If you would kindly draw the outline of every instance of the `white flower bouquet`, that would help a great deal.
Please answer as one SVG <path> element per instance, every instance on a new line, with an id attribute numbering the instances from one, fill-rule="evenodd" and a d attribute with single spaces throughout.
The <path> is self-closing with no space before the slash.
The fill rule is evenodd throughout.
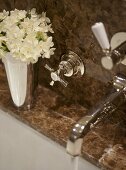
<path id="1" fill-rule="evenodd" d="M 46 13 L 43 12 L 42 14 L 37 14 L 35 9 L 30 10 L 28 11 L 15 9 L 15 10 L 9 12 L 4 10 L 0 14 L 0 57 L 2 60 L 4 64 L 11 94 L 12 98 L 13 101 L 16 106 L 19 107 L 27 105 L 27 108 L 31 108 L 32 103 L 33 99 L 33 91 L 35 90 L 34 85 L 34 77 L 35 79 L 33 65 L 32 63 L 36 63 L 37 62 L 39 57 L 46 58 L 50 58 L 50 56 L 54 54 L 54 52 L 55 48 L 53 48 L 54 44 L 52 40 L 52 36 L 50 36 L 53 31 L 51 25 L 50 19 L 46 17 Z"/>
<path id="2" fill-rule="evenodd" d="M 43 12 L 42 14 L 37 14 L 35 9 L 29 10 L 31 11 L 19 10 L 15 9 L 14 11 L 10 11 L 10 12 L 3 10 L 4 11 L 0 13 L 0 58 L 1 58 L 5 57 L 8 52 L 16 59 L 18 59 L 26 63 L 35 63 L 37 62 L 39 57 L 46 58 L 50 58 L 50 56 L 54 54 L 54 52 L 55 48 L 53 48 L 54 44 L 52 41 L 52 36 L 49 36 L 48 33 L 53 33 L 52 27 L 51 26 L 50 19 L 46 17 L 46 13 Z"/>

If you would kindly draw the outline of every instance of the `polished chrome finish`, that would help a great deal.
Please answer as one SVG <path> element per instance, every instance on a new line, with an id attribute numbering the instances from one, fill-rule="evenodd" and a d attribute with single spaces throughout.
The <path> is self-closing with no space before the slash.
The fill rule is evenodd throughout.
<path id="1" fill-rule="evenodd" d="M 125 91 L 126 85 L 126 77 L 124 75 L 120 74 L 119 74 L 115 76 L 114 75 L 113 81 L 113 85 L 116 89 L 118 91 L 122 89 L 124 89 Z"/>
<path id="2" fill-rule="evenodd" d="M 125 58 L 126 52 L 126 40 L 123 42 L 118 44 L 118 46 L 114 48 L 112 47 L 111 46 L 111 50 L 106 51 L 102 51 L 104 52 L 106 57 L 110 57 L 113 63 L 113 65 L 118 64 Z"/>
<path id="3" fill-rule="evenodd" d="M 125 59 L 126 55 L 126 40 L 123 42 L 117 47 L 109 52 L 104 51 L 105 55 L 106 56 L 102 57 L 101 62 L 104 68 L 108 69 L 109 70 L 110 70 L 116 65 L 120 63 Z"/>
<path id="4" fill-rule="evenodd" d="M 51 86 L 53 86 L 55 81 L 59 81 L 64 87 L 67 87 L 68 83 L 67 81 L 63 80 L 63 78 L 61 78 L 62 74 L 61 76 L 62 71 L 63 70 L 59 69 L 56 71 L 55 71 L 46 64 L 45 67 L 47 69 L 51 72 L 51 77 L 52 81 L 50 83 Z"/>
<path id="5" fill-rule="evenodd" d="M 52 80 L 50 83 L 51 86 L 53 86 L 55 81 L 59 81 L 60 83 L 66 87 L 68 84 L 68 82 L 64 80 L 64 76 L 68 77 L 75 76 L 79 77 L 83 75 L 84 73 L 84 66 L 83 62 L 79 56 L 75 53 L 71 51 L 67 51 L 69 52 L 65 54 L 61 57 L 61 63 L 60 61 L 59 66 L 57 70 L 55 71 L 46 64 L 45 67 L 47 69 L 51 72 L 51 76 Z"/>
<path id="6" fill-rule="evenodd" d="M 112 90 L 111 94 L 110 94 L 101 101 L 94 107 L 90 110 L 89 111 L 88 115 L 82 118 L 76 123 L 72 129 L 72 130 L 69 137 L 70 144 L 71 142 L 74 146 L 77 142 L 77 140 L 79 140 L 83 138 L 90 130 L 92 128 L 106 117 L 110 115 L 112 113 L 123 104 L 126 100 L 126 78 L 124 75 L 120 75 L 120 74 L 113 78 L 113 84 L 114 88 Z M 75 153 L 68 151 L 68 152 L 74 156 L 76 156 L 80 153 Z"/>
<path id="7" fill-rule="evenodd" d="M 71 77 L 73 75 L 79 77 L 83 75 L 85 70 L 83 69 L 85 69 L 84 66 L 82 59 L 75 53 L 72 51 L 67 52 L 69 53 L 64 54 L 61 58 L 61 62 L 59 66 L 59 68 L 64 69 L 64 75 L 68 77 Z"/>
<path id="8" fill-rule="evenodd" d="M 111 39 L 110 46 L 111 44 L 111 49 L 112 51 L 118 47 L 125 42 L 126 42 L 126 32 L 119 32 L 115 34 L 114 34 L 112 38 Z M 125 53 L 124 60 L 122 57 L 121 61 L 122 59 L 121 63 L 125 65 L 126 65 L 126 55 Z M 125 47 L 123 46 L 126 53 L 126 46 L 126 44 Z"/>

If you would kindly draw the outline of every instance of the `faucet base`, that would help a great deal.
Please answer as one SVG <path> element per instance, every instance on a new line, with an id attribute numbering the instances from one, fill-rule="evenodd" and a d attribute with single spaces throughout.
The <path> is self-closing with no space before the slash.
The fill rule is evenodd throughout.
<path id="1" fill-rule="evenodd" d="M 82 60 L 76 53 L 72 51 L 69 51 L 61 57 L 61 65 L 65 62 L 63 61 L 67 61 L 67 63 L 66 67 L 69 63 L 68 71 L 64 74 L 66 77 L 71 77 L 73 75 L 77 77 L 81 77 L 85 72 L 85 68 L 84 64 Z M 69 69 L 70 68 L 72 68 L 73 71 L 71 72 Z"/>

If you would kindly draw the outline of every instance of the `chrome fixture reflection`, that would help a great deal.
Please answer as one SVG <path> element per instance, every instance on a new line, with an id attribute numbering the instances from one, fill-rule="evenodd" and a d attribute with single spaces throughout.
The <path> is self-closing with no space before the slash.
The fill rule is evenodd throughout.
<path id="1" fill-rule="evenodd" d="M 101 47 L 103 51 L 105 56 L 101 58 L 101 63 L 104 68 L 110 70 L 117 64 L 121 63 L 121 62 L 126 65 L 126 32 L 119 32 L 113 35 L 112 39 L 111 40 L 109 45 L 109 41 L 103 23 L 97 23 L 92 26 L 92 30 Z"/>
<path id="2" fill-rule="evenodd" d="M 81 147 L 83 140 L 83 138 L 90 130 L 92 128 L 106 117 L 108 116 L 123 104 L 126 100 L 126 77 L 123 75 L 119 74 L 113 78 L 113 86 L 111 94 L 110 94 L 101 101 L 94 107 L 90 110 L 89 111 L 88 115 L 80 119 L 74 126 L 70 134 L 69 139 L 67 143 L 67 152 L 72 155 L 74 156 L 78 156 L 81 152 Z"/>
<path id="3" fill-rule="evenodd" d="M 55 70 L 51 68 L 46 63 L 45 68 L 48 69 L 51 73 L 51 77 L 52 81 L 50 83 L 51 86 L 53 86 L 55 82 L 55 81 L 59 81 L 62 85 L 66 87 L 68 84 L 68 82 L 63 78 L 64 76 L 68 77 L 75 76 L 79 76 L 79 77 L 83 75 L 84 73 L 84 65 L 81 59 L 77 54 L 72 51 L 67 52 L 69 53 L 64 54 L 61 58 L 61 62 L 60 62 L 57 70 Z"/>

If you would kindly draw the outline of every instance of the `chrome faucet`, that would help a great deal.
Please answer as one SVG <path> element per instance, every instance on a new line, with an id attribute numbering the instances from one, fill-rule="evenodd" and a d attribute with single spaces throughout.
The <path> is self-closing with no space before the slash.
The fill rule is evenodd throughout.
<path id="1" fill-rule="evenodd" d="M 113 35 L 113 37 L 111 39 L 110 44 L 109 42 L 105 28 L 102 22 L 94 24 L 92 27 L 91 27 L 94 34 L 101 47 L 103 51 L 104 55 L 101 59 L 101 63 L 104 68 L 110 70 L 116 65 L 120 63 L 126 65 L 126 32 L 119 32 Z"/>
<path id="2" fill-rule="evenodd" d="M 69 83 L 65 80 L 64 79 L 65 75 L 66 77 L 70 77 L 73 76 L 80 77 L 84 74 L 85 70 L 84 64 L 82 60 L 77 54 L 72 51 L 68 51 L 66 54 L 62 55 L 61 60 L 60 62 L 57 70 L 55 70 L 51 68 L 46 63 L 45 68 L 50 71 L 51 75 L 52 82 L 51 80 L 50 85 L 53 86 L 56 81 L 60 82 L 62 85 L 66 87 L 68 84 Z"/>
<path id="3" fill-rule="evenodd" d="M 72 155 L 75 156 L 76 156 L 80 155 L 81 151 L 82 141 L 83 143 L 83 138 L 90 130 L 92 128 L 106 117 L 110 115 L 112 113 L 123 104 L 126 100 L 126 76 L 119 74 L 113 78 L 113 86 L 111 94 L 110 94 L 101 101 L 94 107 L 90 110 L 87 116 L 85 116 L 78 121 L 74 126 L 71 131 L 68 142 L 67 143 L 67 152 Z"/>

